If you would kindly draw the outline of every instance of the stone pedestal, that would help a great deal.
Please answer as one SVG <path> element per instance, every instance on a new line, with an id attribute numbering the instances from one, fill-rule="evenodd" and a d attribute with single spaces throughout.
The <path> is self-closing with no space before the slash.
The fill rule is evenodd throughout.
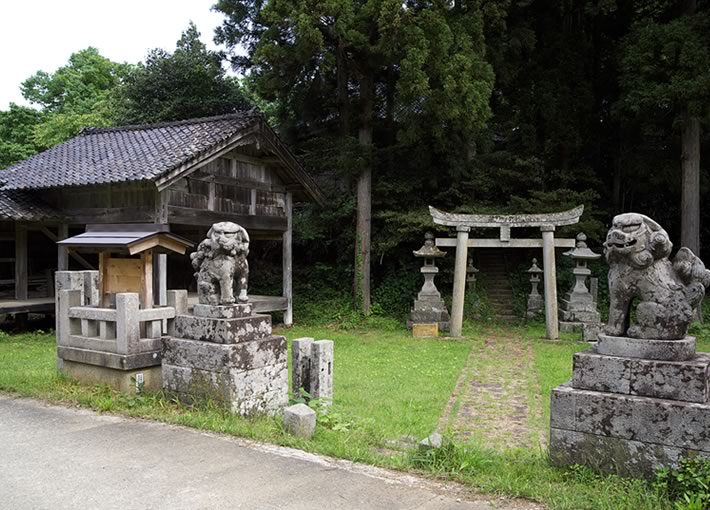
<path id="1" fill-rule="evenodd" d="M 163 339 L 162 385 L 165 390 L 186 402 L 204 399 L 211 399 L 228 404 L 233 413 L 244 415 L 259 413 L 275 414 L 288 403 L 287 343 L 284 337 L 272 335 L 271 316 L 253 314 L 251 303 L 224 306 L 196 304 L 192 315 L 182 314 L 176 316 L 169 336 Z"/>
<path id="2" fill-rule="evenodd" d="M 557 465 L 586 464 L 598 470 L 632 476 L 652 477 L 657 468 L 675 465 L 685 456 L 694 455 L 710 459 L 710 354 L 694 352 L 695 339 L 691 337 L 677 341 L 641 340 L 600 335 L 599 346 L 575 355 L 572 381 L 551 391 L 551 412 L 550 458 Z M 693 354 L 688 358 L 688 349 L 692 346 Z M 648 359 L 649 355 L 666 359 Z"/>
<path id="3" fill-rule="evenodd" d="M 408 326 L 411 329 L 414 324 L 430 324 L 434 323 L 438 324 L 438 329 L 445 331 L 449 331 L 450 325 L 450 317 L 446 305 L 434 283 L 434 277 L 438 272 L 438 268 L 433 265 L 425 265 L 420 270 L 425 278 L 425 282 L 414 303 L 414 306 L 411 311 Z"/>

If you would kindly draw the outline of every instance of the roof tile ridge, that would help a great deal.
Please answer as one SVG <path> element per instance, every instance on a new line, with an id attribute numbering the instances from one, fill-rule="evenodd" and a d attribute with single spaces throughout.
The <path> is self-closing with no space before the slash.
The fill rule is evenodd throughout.
<path id="1" fill-rule="evenodd" d="M 227 114 L 179 120 L 180 121 L 169 121 L 147 124 L 139 124 L 111 127 L 96 128 L 88 127 L 82 129 L 79 136 L 105 133 L 140 130 L 157 129 L 167 127 L 172 127 L 203 123 L 208 122 L 215 122 L 225 120 L 259 118 L 263 118 L 264 114 L 257 108 L 253 108 L 249 110 L 243 110 Z"/>

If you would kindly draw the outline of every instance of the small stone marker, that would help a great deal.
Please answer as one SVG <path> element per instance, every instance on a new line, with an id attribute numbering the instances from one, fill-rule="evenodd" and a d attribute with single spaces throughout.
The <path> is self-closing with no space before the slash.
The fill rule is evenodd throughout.
<path id="1" fill-rule="evenodd" d="M 438 337 L 438 323 L 428 323 L 416 324 L 416 323 L 412 325 L 412 333 L 413 337 L 418 338 L 423 338 Z"/>
<path id="2" fill-rule="evenodd" d="M 292 340 L 292 386 L 294 397 L 300 397 L 299 392 L 302 387 L 305 391 L 309 391 L 310 387 L 311 353 L 311 347 L 314 341 L 314 338 L 306 337 Z"/>
<path id="3" fill-rule="evenodd" d="M 419 448 L 423 450 L 437 449 L 443 446 L 448 443 L 439 432 L 433 432 L 431 435 L 424 439 L 419 443 Z"/>
<path id="4" fill-rule="evenodd" d="M 321 340 L 315 341 L 311 338 L 300 338 L 292 341 L 292 388 L 294 396 L 299 396 L 299 392 L 302 387 L 313 399 L 323 399 L 326 404 L 333 399 L 333 374 L 334 342 L 330 340 Z"/>
<path id="5" fill-rule="evenodd" d="M 301 438 L 309 439 L 314 435 L 316 424 L 316 412 L 307 405 L 300 403 L 284 409 L 284 427 L 288 433 Z"/>

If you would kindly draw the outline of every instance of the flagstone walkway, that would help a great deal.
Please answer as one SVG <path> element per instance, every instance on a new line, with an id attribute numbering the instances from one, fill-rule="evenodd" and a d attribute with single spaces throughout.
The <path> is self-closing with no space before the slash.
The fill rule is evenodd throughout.
<path id="1" fill-rule="evenodd" d="M 490 329 L 484 333 L 483 338 L 475 343 L 439 425 L 439 431 L 450 431 L 459 442 L 474 440 L 486 446 L 498 449 L 522 447 L 544 448 L 546 437 L 542 425 L 539 385 L 534 367 L 534 355 L 532 345 L 526 340 L 511 331 Z"/>

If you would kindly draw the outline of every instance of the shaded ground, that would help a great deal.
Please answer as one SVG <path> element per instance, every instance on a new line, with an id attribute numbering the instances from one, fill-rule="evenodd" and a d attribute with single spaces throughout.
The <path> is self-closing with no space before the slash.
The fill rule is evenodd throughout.
<path id="1" fill-rule="evenodd" d="M 487 446 L 499 449 L 519 447 L 536 448 L 544 446 L 545 435 L 542 429 L 541 407 L 539 401 L 539 384 L 534 367 L 534 353 L 531 343 L 512 331 L 497 331 L 492 329 L 484 332 L 480 341 L 476 341 L 459 379 L 455 390 L 439 423 L 439 430 L 450 430 L 458 441 L 476 440 Z"/>

